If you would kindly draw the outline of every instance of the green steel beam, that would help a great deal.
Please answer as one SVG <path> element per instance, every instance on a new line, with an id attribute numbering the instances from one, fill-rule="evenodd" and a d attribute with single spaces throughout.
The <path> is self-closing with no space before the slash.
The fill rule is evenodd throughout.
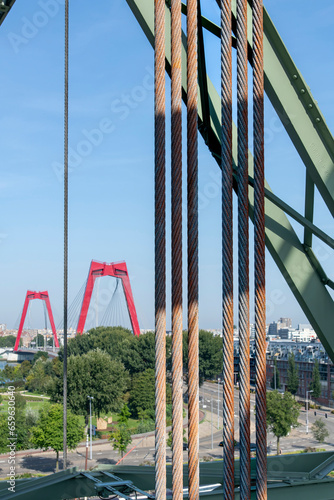
<path id="1" fill-rule="evenodd" d="M 103 465 L 92 471 L 81 472 L 74 468 L 41 478 L 35 478 L 16 480 L 15 491 L 8 491 L 9 484 L 5 481 L 0 481 L 0 500 L 10 498 L 14 500 L 43 500 L 47 498 L 51 500 L 61 500 L 103 495 L 117 491 L 125 498 L 131 490 L 140 494 L 155 488 L 155 473 L 154 466 L 117 466 Z M 315 491 L 317 500 L 326 500 L 333 499 L 334 480 L 325 477 L 334 467 L 334 454 L 330 452 L 273 456 L 268 458 L 268 499 L 274 500 L 283 498 L 287 500 L 299 498 L 314 500 Z M 222 459 L 208 463 L 200 463 L 200 496 L 202 500 L 209 498 L 213 500 L 223 499 L 221 485 L 222 479 Z M 239 460 L 235 460 L 235 498 L 240 499 L 239 483 L 240 479 Z M 166 470 L 167 474 L 167 488 L 172 486 L 172 468 L 168 465 Z M 251 477 L 255 480 L 256 472 L 256 461 L 254 457 L 251 461 Z M 188 464 L 184 464 L 184 488 L 188 483 Z M 252 487 L 251 498 L 255 498 L 255 491 Z M 188 498 L 186 493 L 183 498 Z"/>
<path id="2" fill-rule="evenodd" d="M 311 236 L 314 235 L 316 236 L 325 243 L 331 248 L 334 249 L 334 239 L 332 238 L 323 231 L 316 226 L 305 216 L 305 217 L 300 214 L 294 209 L 269 190 L 265 188 L 265 197 L 291 217 L 304 227 L 305 231 L 309 232 Z M 254 178 L 249 175 L 249 184 L 254 187 Z M 237 170 L 235 170 L 235 180 L 237 175 Z M 311 243 L 311 239 L 306 240 Z M 310 247 L 312 245 L 306 245 Z"/>
<path id="3" fill-rule="evenodd" d="M 265 84 L 266 92 L 288 133 L 306 167 L 308 172 L 319 191 L 332 215 L 334 216 L 334 140 L 328 128 L 324 118 L 305 81 L 291 58 L 266 10 L 264 8 L 264 44 L 265 66 Z M 251 20 L 251 10 L 249 6 L 249 15 Z"/>
<path id="4" fill-rule="evenodd" d="M 284 212 L 290 216 L 304 227 L 305 233 L 304 243 L 311 247 L 312 237 L 313 234 L 330 246 L 332 248 L 334 248 L 334 240 L 328 235 L 316 226 L 313 223 L 314 199 L 314 184 L 306 169 L 307 179 L 305 201 L 305 217 L 304 217 L 282 200 L 271 192 L 265 189 L 265 197 L 272 201 L 277 206 L 283 209 Z M 208 31 L 220 38 L 220 27 L 206 18 L 202 16 L 201 21 L 202 26 Z M 182 4 L 182 11 L 185 15 L 187 12 L 187 8 L 185 4 Z M 249 59 L 252 60 L 252 50 L 249 44 Z M 232 37 L 232 45 L 236 48 L 236 38 Z M 249 176 L 249 182 L 252 186 L 254 183 L 254 179 Z M 313 187 L 313 194 L 312 191 L 312 185 Z"/>
<path id="5" fill-rule="evenodd" d="M 1 25 L 15 2 L 15 0 L 0 0 L 0 25 Z"/>
<path id="6" fill-rule="evenodd" d="M 305 194 L 305 218 L 313 224 L 314 208 L 314 183 L 308 171 L 306 171 Z M 312 231 L 308 228 L 304 226 L 304 245 L 309 246 L 307 247 L 312 247 Z"/>
<path id="7" fill-rule="evenodd" d="M 334 452 L 302 453 L 289 455 L 267 456 L 267 475 L 268 481 L 281 481 L 292 482 L 297 481 L 302 482 L 307 480 L 324 479 L 329 472 L 334 469 Z M 144 467 L 121 465 L 119 466 L 112 466 L 114 472 L 118 477 L 131 480 L 136 486 L 146 490 L 154 489 L 155 474 L 154 473 L 154 466 L 146 466 Z M 200 462 L 200 486 L 216 484 L 222 482 L 222 460 L 216 460 L 212 462 Z M 235 459 L 235 482 L 236 486 L 240 486 L 240 461 Z M 172 467 L 167 465 L 167 486 L 169 489 L 172 485 Z M 251 478 L 256 479 L 256 458 L 251 458 Z M 187 488 L 188 480 L 188 464 L 185 462 L 183 473 L 184 481 L 183 485 Z"/>
<path id="8" fill-rule="evenodd" d="M 334 362 L 334 338 L 333 334 L 334 314 L 333 301 L 326 287 L 319 270 L 310 259 L 287 218 L 283 208 L 283 201 L 279 205 L 277 197 L 267 195 L 272 192 L 266 182 L 267 197 L 265 206 L 266 214 L 266 245 L 281 272 L 320 339 L 330 357 Z M 212 154 L 220 165 L 220 131 L 221 127 L 220 114 L 220 98 L 209 77 L 207 75 L 207 90 L 210 109 L 210 126 L 206 131 L 205 139 Z M 127 0 L 128 4 L 152 46 L 154 45 L 154 15 L 153 0 Z M 166 5 L 166 70 L 170 74 L 170 11 Z M 182 75 L 183 95 L 186 101 L 186 39 L 183 34 L 182 64 L 183 68 Z M 203 115 L 201 103 L 203 102 L 201 95 L 203 88 L 199 85 L 199 129 L 202 134 Z M 233 155 L 236 166 L 237 133 L 235 125 L 233 131 Z M 253 189 L 250 184 L 249 191 L 250 215 L 253 218 Z M 267 49 L 265 53 L 265 68 L 271 67 L 271 53 Z M 249 152 L 249 176 L 253 179 L 253 161 L 252 156 Z M 313 230 L 315 226 L 305 218 L 299 217 L 300 221 L 303 220 L 305 226 Z M 266 86 L 271 81 L 266 77 Z M 298 214 L 290 209 L 290 214 Z M 322 233 L 322 239 L 326 239 L 326 235 Z M 332 243 L 331 239 L 327 240 Z"/>

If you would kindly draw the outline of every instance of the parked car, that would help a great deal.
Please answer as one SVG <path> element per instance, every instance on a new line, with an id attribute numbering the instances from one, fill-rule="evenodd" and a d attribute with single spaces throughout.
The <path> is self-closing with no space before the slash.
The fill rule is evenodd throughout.
<path id="1" fill-rule="evenodd" d="M 235 439 L 234 441 L 234 447 L 238 447 L 239 445 L 239 444 Z M 222 441 L 220 442 L 219 442 L 218 446 L 223 447 L 223 441 Z"/>
<path id="2" fill-rule="evenodd" d="M 250 451 L 252 452 L 256 451 L 256 443 L 250 443 Z M 234 447 L 236 448 L 239 448 L 239 444 L 235 439 L 234 443 Z M 223 441 L 221 441 L 218 446 L 223 447 Z"/>

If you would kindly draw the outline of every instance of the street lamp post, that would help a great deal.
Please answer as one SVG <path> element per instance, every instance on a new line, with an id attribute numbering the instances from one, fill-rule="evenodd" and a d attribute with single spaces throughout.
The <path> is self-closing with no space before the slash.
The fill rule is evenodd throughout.
<path id="1" fill-rule="evenodd" d="M 89 398 L 90 414 L 90 458 L 92 461 L 92 416 L 91 407 L 92 401 L 94 398 L 90 396 L 87 396 L 88 400 Z"/>
<path id="2" fill-rule="evenodd" d="M 306 391 L 306 432 L 308 435 L 308 423 L 309 425 L 308 416 L 308 394 L 312 393 L 314 391 L 312 390 L 308 390 L 310 391 Z"/>
<path id="3" fill-rule="evenodd" d="M 217 424 L 218 429 L 220 428 L 219 423 L 219 406 L 220 402 L 219 397 L 219 390 L 220 380 L 222 379 L 218 378 L 218 426 Z"/>
<path id="4" fill-rule="evenodd" d="M 211 398 L 211 449 L 213 449 L 213 398 Z"/>

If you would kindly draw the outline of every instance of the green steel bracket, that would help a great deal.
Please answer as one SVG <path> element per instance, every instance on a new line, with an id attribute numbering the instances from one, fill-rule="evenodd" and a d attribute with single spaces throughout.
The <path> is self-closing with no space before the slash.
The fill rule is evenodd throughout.
<path id="1" fill-rule="evenodd" d="M 333 239 L 329 237 L 312 223 L 308 218 L 299 214 L 273 194 L 266 182 L 266 245 L 274 260 L 298 301 L 309 321 L 312 325 L 332 360 L 334 361 L 334 338 L 333 334 L 334 314 L 334 303 L 319 272 L 309 257 L 287 218 L 285 211 L 313 233 L 327 243 L 333 248 Z M 201 125 L 204 121 L 202 106 L 202 102 L 209 102 L 210 112 L 210 126 L 208 131 L 206 125 L 206 139 L 211 152 L 220 166 L 220 152 L 221 108 L 220 97 L 207 75 L 206 82 L 206 89 L 199 81 L 199 104 L 198 115 L 200 133 L 202 130 Z M 154 46 L 154 0 L 126 0 L 152 46 Z M 267 92 L 271 92 L 272 99 L 278 94 L 272 90 L 274 83 L 270 81 L 274 77 L 276 86 L 280 85 L 275 79 L 280 77 L 278 73 L 279 67 L 279 61 L 276 55 L 273 64 L 271 51 L 268 47 L 267 28 L 265 28 L 266 47 L 265 56 L 265 66 L 266 74 L 265 83 Z M 170 75 L 170 10 L 166 5 L 166 70 Z M 186 102 L 186 38 L 183 33 L 182 66 L 182 75 L 183 97 Z M 331 174 L 326 176 L 320 174 L 311 176 L 318 189 L 322 186 L 322 191 L 328 191 L 329 182 L 332 178 Z M 237 130 L 234 125 L 233 132 L 233 155 L 236 169 Z M 253 218 L 253 189 L 251 181 L 249 188 L 250 217 Z M 253 158 L 249 152 L 249 177 L 253 179 Z M 330 133 L 325 134 L 326 127 L 323 120 L 320 126 L 326 139 L 327 152 Z M 324 146 L 325 139 L 320 137 L 318 132 L 311 142 L 318 138 L 319 148 Z M 209 26 L 214 31 L 213 24 L 202 18 L 203 27 Z M 295 124 L 298 129 L 302 125 L 304 118 L 298 115 L 299 119 Z M 314 171 L 317 167 L 322 171 L 323 161 L 318 161 L 313 167 Z M 202 98 L 202 92 L 207 93 L 206 99 Z M 289 106 L 289 102 L 284 99 L 284 106 Z M 320 179 L 326 180 L 327 189 Z M 215 34 L 219 33 L 218 26 Z M 328 279 L 327 284 L 332 284 Z M 331 198 L 327 195 L 327 201 Z"/>
<path id="2" fill-rule="evenodd" d="M 93 483 L 95 483 L 95 489 L 99 496 L 105 498 L 111 494 L 118 497 L 123 498 L 126 500 L 133 500 L 133 495 L 134 493 L 137 497 L 137 493 L 143 495 L 152 500 L 154 499 L 154 495 L 150 495 L 146 492 L 136 487 L 131 481 L 127 480 L 123 480 L 111 473 L 106 471 L 101 471 L 102 479 L 96 477 L 90 473 L 86 472 L 82 472 L 81 475 L 89 480 Z M 102 481 L 105 477 L 110 478 L 113 480 L 108 482 Z"/>
<path id="3" fill-rule="evenodd" d="M 304 245 L 304 249 L 308 256 L 310 261 L 320 278 L 324 285 L 326 285 L 333 289 L 334 289 L 334 282 L 328 278 L 328 277 L 326 273 L 316 257 L 311 247 Z"/>
<path id="4" fill-rule="evenodd" d="M 4 0 L 0 1 L 0 25 L 1 25 L 15 2 L 15 0 Z"/>

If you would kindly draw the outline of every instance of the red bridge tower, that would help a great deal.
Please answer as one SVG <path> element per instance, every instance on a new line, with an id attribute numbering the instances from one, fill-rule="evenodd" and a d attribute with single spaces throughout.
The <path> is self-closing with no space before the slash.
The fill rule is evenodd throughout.
<path id="1" fill-rule="evenodd" d="M 14 352 L 17 351 L 25 320 L 30 300 L 39 299 L 44 300 L 46 304 L 47 309 L 50 323 L 52 331 L 54 337 L 55 345 L 58 349 L 59 343 L 57 337 L 53 316 L 50 303 L 49 296 L 47 291 L 40 292 L 30 291 L 28 289 L 25 300 L 17 337 L 14 348 Z"/>
<path id="2" fill-rule="evenodd" d="M 121 279 L 126 300 L 127 306 L 134 335 L 139 336 L 140 334 L 139 326 L 133 297 L 128 273 L 126 264 L 124 261 L 120 262 L 107 264 L 92 260 L 89 272 L 84 296 L 78 323 L 77 330 L 77 334 L 82 334 L 84 329 L 85 324 L 93 290 L 96 277 L 109 276 L 119 278 Z"/>

